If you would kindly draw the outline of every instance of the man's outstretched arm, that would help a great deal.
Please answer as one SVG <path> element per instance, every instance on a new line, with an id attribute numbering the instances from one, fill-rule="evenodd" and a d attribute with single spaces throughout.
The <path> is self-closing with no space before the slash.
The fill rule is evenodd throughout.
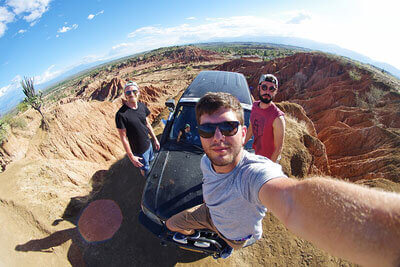
<path id="1" fill-rule="evenodd" d="M 364 266 L 400 266 L 400 194 L 384 192 L 345 182 L 326 178 L 311 178 L 300 181 L 287 178 L 277 178 L 264 183 L 259 192 L 259 197 L 262 203 L 293 233 L 313 243 L 320 248 L 334 255 Z"/>

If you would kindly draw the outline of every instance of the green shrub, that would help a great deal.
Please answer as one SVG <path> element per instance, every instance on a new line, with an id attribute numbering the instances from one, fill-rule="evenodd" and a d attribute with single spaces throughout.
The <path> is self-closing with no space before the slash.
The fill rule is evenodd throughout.
<path id="1" fill-rule="evenodd" d="M 349 77 L 354 81 L 358 81 L 361 80 L 361 74 L 355 69 L 353 69 L 348 72 L 349 73 Z"/>
<path id="2" fill-rule="evenodd" d="M 12 128 L 18 128 L 23 130 L 26 129 L 27 125 L 26 121 L 22 118 L 18 118 L 17 117 L 9 119 L 8 123 L 11 127 Z"/>
<path id="3" fill-rule="evenodd" d="M 29 104 L 26 102 L 24 101 L 20 103 L 17 105 L 17 108 L 18 112 L 22 113 L 26 111 L 29 107 Z"/>
<path id="4" fill-rule="evenodd" d="M 0 121 L 0 145 L 6 140 L 7 136 L 7 131 L 8 125 L 3 119 L 1 120 Z"/>

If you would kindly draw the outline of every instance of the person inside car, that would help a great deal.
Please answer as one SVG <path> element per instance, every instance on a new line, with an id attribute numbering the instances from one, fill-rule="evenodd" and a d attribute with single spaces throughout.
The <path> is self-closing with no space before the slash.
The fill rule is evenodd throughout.
<path id="1" fill-rule="evenodd" d="M 192 137 L 191 129 L 190 124 L 186 124 L 184 128 L 179 131 L 177 139 L 177 142 L 189 142 Z"/>
<path id="2" fill-rule="evenodd" d="M 198 237 L 197 229 L 210 228 L 230 245 L 221 254 L 222 259 L 232 254 L 232 248 L 237 249 L 243 247 L 251 238 L 260 239 L 262 234 L 262 220 L 268 208 L 290 231 L 333 255 L 349 260 L 357 264 L 369 266 L 400 266 L 400 194 L 385 192 L 342 181 L 324 177 L 315 177 L 299 180 L 286 177 L 280 165 L 262 156 L 252 154 L 243 149 L 247 129 L 244 123 L 243 110 L 238 100 L 228 93 L 209 93 L 200 99 L 196 106 L 196 116 L 200 138 L 205 154 L 201 161 L 201 169 L 203 173 L 203 196 L 205 203 L 181 212 L 173 216 L 166 221 L 167 228 L 175 233 L 173 240 L 179 243 L 187 243 L 187 236 Z M 196 241 L 195 245 L 201 247 L 207 245 L 200 241 Z"/>

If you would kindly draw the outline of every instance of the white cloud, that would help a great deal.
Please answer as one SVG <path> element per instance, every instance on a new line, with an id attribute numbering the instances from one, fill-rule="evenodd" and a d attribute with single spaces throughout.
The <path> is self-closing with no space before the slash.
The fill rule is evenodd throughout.
<path id="1" fill-rule="evenodd" d="M 57 32 L 62 33 L 66 32 L 72 29 L 69 27 L 64 26 L 57 31 Z"/>
<path id="2" fill-rule="evenodd" d="M 284 21 L 278 21 L 272 18 L 265 18 L 249 16 L 240 16 L 242 17 L 220 18 L 208 18 L 207 23 L 195 26 L 186 23 L 181 25 L 172 27 L 150 26 L 140 28 L 128 34 L 128 38 L 141 38 L 159 40 L 162 42 L 165 40 L 176 40 L 172 45 L 178 42 L 186 42 L 200 41 L 215 38 L 247 36 L 275 35 L 280 33 L 280 25 L 285 25 Z"/>
<path id="3" fill-rule="evenodd" d="M 49 5 L 51 0 L 6 0 L 6 4 L 12 8 L 14 13 L 17 15 L 23 14 L 27 14 L 22 18 L 28 22 L 33 22 L 37 20 L 49 9 Z"/>
<path id="4" fill-rule="evenodd" d="M 22 77 L 20 75 L 16 75 L 12 80 L 12 84 L 20 84 L 21 80 L 22 82 Z"/>
<path id="5" fill-rule="evenodd" d="M 196 17 L 192 17 L 194 16 L 185 18 L 187 20 L 196 20 Z"/>
<path id="6" fill-rule="evenodd" d="M 9 90 L 10 86 L 11 85 L 6 85 L 8 86 L 1 87 L 0 90 L 0 98 L 2 96 Z"/>
<path id="7" fill-rule="evenodd" d="M 13 21 L 14 19 L 14 14 L 8 11 L 6 7 L 1 7 L 0 5 L 0 22 L 8 23 Z"/>
<path id="8" fill-rule="evenodd" d="M 72 68 L 78 66 L 82 64 L 86 64 L 90 63 L 95 62 L 102 59 L 102 58 L 97 55 L 88 55 L 84 57 L 80 60 L 80 62 L 70 67 Z"/>
<path id="9" fill-rule="evenodd" d="M 58 76 L 65 71 L 63 70 L 53 70 L 55 67 L 55 65 L 51 65 L 48 69 L 45 70 L 43 74 L 35 76 L 34 78 L 35 84 L 41 84 L 51 80 Z"/>
<path id="10" fill-rule="evenodd" d="M 26 32 L 26 30 L 22 29 L 18 31 L 18 34 L 22 34 Z"/>
<path id="11" fill-rule="evenodd" d="M 7 28 L 7 26 L 6 25 L 14 20 L 14 14 L 8 11 L 6 7 L 0 7 L 0 38 L 4 34 Z"/>
<path id="12" fill-rule="evenodd" d="M 5 23 L 0 22 L 0 37 L 3 36 L 4 32 L 6 31 L 7 27 Z"/>
<path id="13" fill-rule="evenodd" d="M 9 91 L 17 89 L 20 87 L 20 83 L 22 79 L 20 75 L 17 75 L 12 79 L 11 84 L 8 85 L 0 88 L 0 97 L 2 96 Z"/>
<path id="14" fill-rule="evenodd" d="M 101 11 L 95 14 L 96 15 L 92 14 L 89 14 L 87 18 L 87 19 L 92 20 L 94 17 L 104 13 L 104 10 L 101 10 Z"/>
<path id="15" fill-rule="evenodd" d="M 299 24 L 306 20 L 310 20 L 311 19 L 311 15 L 306 12 L 302 11 L 298 11 L 293 14 L 292 18 L 290 18 L 287 22 L 287 24 Z"/>
<path id="16" fill-rule="evenodd" d="M 71 30 L 74 30 L 78 28 L 78 25 L 77 24 L 73 24 L 71 27 L 65 26 L 64 26 L 57 31 L 59 33 L 63 33 L 67 32 Z M 58 37 L 57 35 L 56 37 Z"/>
<path id="17" fill-rule="evenodd" d="M 122 43 L 112 47 L 111 51 L 109 52 L 109 56 L 112 56 L 123 55 L 138 52 L 138 48 L 136 45 L 136 43 Z"/>
<path id="18" fill-rule="evenodd" d="M 117 45 L 116 45 L 112 47 L 112 50 L 116 50 L 123 49 L 130 46 L 130 44 L 126 43 L 122 43 Z"/>

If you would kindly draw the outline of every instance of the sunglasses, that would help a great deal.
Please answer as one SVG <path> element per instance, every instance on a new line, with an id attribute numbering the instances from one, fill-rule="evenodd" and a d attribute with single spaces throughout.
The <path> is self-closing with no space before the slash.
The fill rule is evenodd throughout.
<path id="1" fill-rule="evenodd" d="M 263 91 L 267 91 L 268 88 L 270 92 L 274 92 L 276 89 L 276 87 L 272 86 L 268 87 L 266 84 L 262 84 L 261 87 L 261 88 Z"/>
<path id="2" fill-rule="evenodd" d="M 223 136 L 234 136 L 238 131 L 238 127 L 240 123 L 239 121 L 223 121 L 225 122 L 215 123 L 207 123 L 199 125 L 197 127 L 199 135 L 204 138 L 210 138 L 214 136 L 216 131 L 217 126 Z"/>
<path id="3" fill-rule="evenodd" d="M 125 94 L 129 96 L 129 95 L 134 94 L 136 95 L 138 91 L 136 90 L 127 90 L 129 91 L 125 91 Z"/>

